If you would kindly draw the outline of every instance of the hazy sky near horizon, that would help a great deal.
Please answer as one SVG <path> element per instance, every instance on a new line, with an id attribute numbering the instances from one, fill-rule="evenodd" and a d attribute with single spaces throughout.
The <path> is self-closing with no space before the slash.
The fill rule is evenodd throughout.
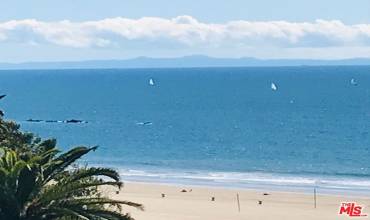
<path id="1" fill-rule="evenodd" d="M 139 56 L 166 57 L 174 57 L 195 54 L 201 54 L 219 57 L 297 58 L 335 59 L 357 57 L 370 57 L 370 0 L 365 0 L 323 0 L 237 0 L 221 1 L 199 0 L 161 0 L 151 1 L 137 0 L 133 1 L 119 0 L 67 0 L 61 1 L 39 0 L 28 1 L 14 0 L 1 0 L 0 27 L 0 62 L 45 61 L 102 59 L 121 59 Z"/>

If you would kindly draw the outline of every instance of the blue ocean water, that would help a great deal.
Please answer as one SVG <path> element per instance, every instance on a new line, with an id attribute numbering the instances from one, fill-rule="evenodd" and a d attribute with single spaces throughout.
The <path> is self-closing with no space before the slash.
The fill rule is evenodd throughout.
<path id="1" fill-rule="evenodd" d="M 147 69 L 71 70 L 24 70 L 0 71 L 0 92 L 9 95 L 0 102 L 0 107 L 5 110 L 7 118 L 20 122 L 23 130 L 34 132 L 43 137 L 55 137 L 63 149 L 78 145 L 100 146 L 98 151 L 88 156 L 85 161 L 91 164 L 101 164 L 119 169 L 125 180 L 131 180 L 238 187 L 255 187 L 272 186 L 290 189 L 308 189 L 315 186 L 328 190 L 346 190 L 363 192 L 370 189 L 370 67 L 363 66 L 343 67 L 303 67 L 294 67 Z M 79 119 L 89 121 L 84 124 L 49 123 L 32 123 L 25 120 L 31 119 L 55 120 Z M 271 90 L 271 82 L 278 87 L 277 91 Z M 149 85 L 149 79 L 153 79 L 154 86 Z M 357 85 L 351 84 L 351 79 L 355 79 Z"/>

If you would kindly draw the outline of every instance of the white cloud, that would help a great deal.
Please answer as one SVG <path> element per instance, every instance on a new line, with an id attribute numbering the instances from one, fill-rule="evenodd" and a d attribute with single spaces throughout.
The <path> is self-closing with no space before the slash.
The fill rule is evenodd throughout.
<path id="1" fill-rule="evenodd" d="M 26 20 L 14 20 L 0 23 L 0 44 L 8 42 L 26 44 L 51 44 L 59 46 L 77 48 L 107 48 L 114 47 L 125 48 L 142 47 L 138 49 L 149 47 L 167 49 L 172 47 L 191 48 L 210 48 L 214 49 L 231 48 L 293 48 L 366 47 L 370 47 L 370 24 L 347 25 L 337 20 L 318 20 L 314 22 L 306 22 L 298 23 L 283 21 L 272 21 L 260 22 L 240 20 L 217 24 L 213 23 L 203 23 L 190 16 L 180 16 L 172 19 L 153 17 L 146 17 L 138 19 L 131 19 L 119 17 L 100 20 L 96 21 L 76 22 L 67 21 L 47 22 L 32 19 Z"/>

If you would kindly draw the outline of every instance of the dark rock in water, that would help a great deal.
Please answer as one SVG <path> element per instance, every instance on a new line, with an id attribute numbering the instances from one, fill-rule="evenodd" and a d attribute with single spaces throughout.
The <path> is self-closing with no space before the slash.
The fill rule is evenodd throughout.
<path id="1" fill-rule="evenodd" d="M 44 120 L 36 119 L 29 119 L 25 121 L 29 122 L 41 122 Z"/>
<path id="2" fill-rule="evenodd" d="M 187 192 L 187 190 L 183 189 L 182 188 L 181 192 Z"/>
<path id="3" fill-rule="evenodd" d="M 4 95 L 0 95 L 0 99 L 4 98 L 6 95 L 5 93 Z"/>
<path id="4" fill-rule="evenodd" d="M 75 119 L 70 119 L 72 120 L 67 120 L 64 122 L 69 123 L 89 123 L 87 121 Z"/>
<path id="5" fill-rule="evenodd" d="M 43 122 L 43 121 L 47 123 L 88 123 L 87 121 L 75 119 L 65 120 L 64 121 L 58 120 L 47 120 L 33 119 L 29 119 L 25 121 L 30 122 Z"/>
<path id="6" fill-rule="evenodd" d="M 57 123 L 59 121 L 55 120 L 47 120 L 44 122 L 51 123 Z"/>

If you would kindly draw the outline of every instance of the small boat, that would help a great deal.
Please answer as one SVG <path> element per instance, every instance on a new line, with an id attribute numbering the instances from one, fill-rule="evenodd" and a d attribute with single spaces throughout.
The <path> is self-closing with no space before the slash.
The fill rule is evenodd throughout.
<path id="1" fill-rule="evenodd" d="M 154 80 L 151 78 L 149 81 L 149 85 L 154 86 Z"/>
<path id="2" fill-rule="evenodd" d="M 271 84 L 271 88 L 273 91 L 277 91 L 278 88 L 277 88 L 276 84 L 272 83 Z"/>
<path id="3" fill-rule="evenodd" d="M 153 123 L 149 121 L 145 121 L 147 122 L 141 122 L 135 123 L 138 125 L 152 125 Z"/>
<path id="4" fill-rule="evenodd" d="M 350 82 L 352 84 L 350 85 L 355 85 L 356 87 L 357 83 L 353 77 Z"/>

